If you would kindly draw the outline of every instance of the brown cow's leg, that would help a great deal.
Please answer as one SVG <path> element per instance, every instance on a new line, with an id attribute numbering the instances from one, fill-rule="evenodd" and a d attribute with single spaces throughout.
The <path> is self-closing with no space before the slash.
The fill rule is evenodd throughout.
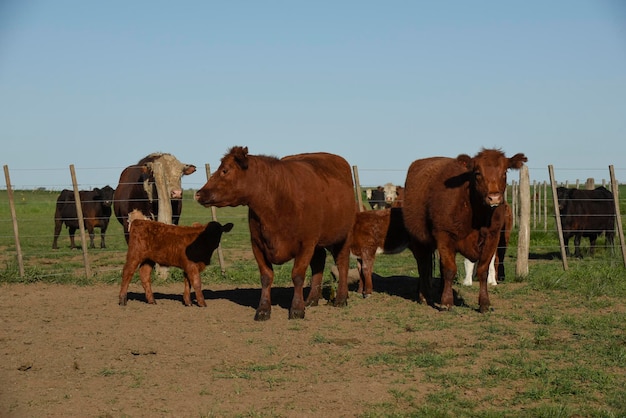
<path id="1" fill-rule="evenodd" d="M 443 289 L 441 297 L 441 306 L 445 309 L 449 309 L 453 307 L 454 303 L 454 299 L 452 285 L 457 272 L 455 257 L 455 252 L 440 248 L 439 247 L 440 262 L 442 273 L 443 285 Z M 485 286 L 486 284 L 486 274 L 485 276 Z M 482 277 L 481 280 L 481 289 L 482 287 Z"/>
<path id="2" fill-rule="evenodd" d="M 145 263 L 140 266 L 139 270 L 140 280 L 145 292 L 146 299 L 149 304 L 156 304 L 151 287 L 151 274 L 153 267 L 150 263 Z"/>
<path id="3" fill-rule="evenodd" d="M 419 285 L 418 288 L 418 302 L 424 304 L 428 304 L 431 296 L 430 282 L 431 282 L 433 269 L 432 262 L 432 253 L 429 249 L 414 242 L 410 242 L 409 248 L 413 254 L 417 264 L 419 277 L 418 280 Z"/>
<path id="4" fill-rule="evenodd" d="M 254 319 L 258 321 L 262 321 L 270 319 L 271 313 L 271 289 L 273 282 L 274 277 L 274 273 L 271 265 L 263 267 L 259 266 L 261 273 L 261 285 L 262 285 L 260 301 L 256 311 Z"/>
<path id="5" fill-rule="evenodd" d="M 483 253 L 477 264 L 477 278 L 479 282 L 479 312 L 483 313 L 489 311 L 490 303 L 488 291 L 488 278 L 490 266 L 491 258 L 493 257 L 489 257 L 485 260 L 481 258 L 485 257 Z M 491 253 L 489 251 L 483 250 L 487 253 Z"/>
<path id="6" fill-rule="evenodd" d="M 311 288 L 305 303 L 306 306 L 317 306 L 321 297 L 322 281 L 326 256 L 326 250 L 322 248 L 316 248 L 310 263 L 312 275 L 311 282 Z"/>

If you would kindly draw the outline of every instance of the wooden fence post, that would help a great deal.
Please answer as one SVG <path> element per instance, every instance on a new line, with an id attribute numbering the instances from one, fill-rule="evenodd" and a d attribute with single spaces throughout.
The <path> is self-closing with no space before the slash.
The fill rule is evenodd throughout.
<path id="1" fill-rule="evenodd" d="M 556 182 L 554 176 L 554 170 L 552 165 L 549 165 L 548 168 L 552 191 L 555 216 L 555 221 L 559 238 L 561 251 L 562 261 L 563 267 L 566 272 L 568 269 L 568 265 L 565 247 L 559 207 L 558 203 L 558 199 L 556 187 Z"/>
<path id="2" fill-rule="evenodd" d="M 521 278 L 528 276 L 529 270 L 528 264 L 530 236 L 530 184 L 528 167 L 524 164 L 520 170 L 519 193 L 519 209 L 520 215 L 518 231 L 519 231 L 516 271 L 516 276 Z"/>
<path id="3" fill-rule="evenodd" d="M 85 269 L 85 273 L 88 280 L 91 278 L 91 272 L 88 254 L 88 246 L 85 232 L 83 211 L 82 210 L 82 205 L 78 185 L 76 178 L 75 169 L 72 163 L 69 168 L 70 168 L 71 178 L 73 186 L 75 203 L 81 238 L 83 257 Z"/>
<path id="4" fill-rule="evenodd" d="M 625 246 L 623 229 L 621 219 L 619 200 L 619 191 L 618 184 L 615 177 L 613 164 L 609 166 L 611 181 L 611 187 L 612 189 L 615 208 L 616 220 L 617 227 L 620 244 L 624 265 L 626 268 L 626 246 Z"/>
<path id="5" fill-rule="evenodd" d="M 218 257 L 222 276 L 225 276 L 226 273 L 224 263 L 224 259 L 222 247 L 220 242 L 217 247 Z M 207 180 L 208 181 L 211 175 L 210 164 L 206 163 L 205 165 L 205 169 Z M 210 206 L 213 221 L 217 221 L 217 214 L 215 206 Z"/>
<path id="6" fill-rule="evenodd" d="M 363 211 L 364 209 L 362 198 L 362 194 L 360 184 L 358 169 L 356 165 L 354 165 L 353 168 L 353 173 L 355 185 L 356 194 L 358 205 L 359 211 Z"/>
<path id="7" fill-rule="evenodd" d="M 159 204 L 157 217 L 157 221 L 167 224 L 173 224 L 173 216 L 170 195 L 167 187 L 165 175 L 162 164 L 158 161 L 152 163 L 152 169 L 158 196 L 158 204 Z M 169 271 L 168 267 L 158 265 L 155 270 L 158 277 L 163 280 L 167 279 Z"/>
<path id="8" fill-rule="evenodd" d="M 19 232 L 17 218 L 16 214 L 14 197 L 10 178 L 8 166 L 4 164 L 4 171 L 8 197 L 9 199 L 10 210 L 12 219 L 14 236 L 17 254 L 17 259 L 20 276 L 23 279 L 25 274 L 23 259 L 19 237 Z"/>

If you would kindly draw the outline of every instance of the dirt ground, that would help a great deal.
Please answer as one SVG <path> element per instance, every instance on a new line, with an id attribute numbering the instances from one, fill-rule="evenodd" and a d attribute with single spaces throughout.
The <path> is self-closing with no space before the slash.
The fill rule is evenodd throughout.
<path id="1" fill-rule="evenodd" d="M 208 308 L 185 307 L 182 303 L 183 284 L 154 284 L 157 305 L 144 303 L 142 287 L 135 281 L 131 284 L 128 305 L 120 308 L 117 303 L 118 287 L 113 285 L 79 286 L 40 284 L 0 285 L 0 381 L 0 417 L 118 417 L 295 416 L 354 417 L 369 411 L 383 412 L 386 405 L 393 405 L 394 411 L 402 411 L 402 394 L 410 394 L 412 404 L 423 402 L 427 394 L 437 390 L 437 385 L 425 378 L 422 369 L 406 372 L 368 362 L 372 358 L 410 347 L 412 340 L 435 346 L 445 340 L 451 349 L 463 346 L 471 336 L 459 334 L 452 339 L 445 328 L 436 326 L 441 315 L 451 315 L 417 303 L 408 296 L 382 292 L 366 300 L 351 292 L 348 308 L 336 308 L 322 303 L 316 307 L 308 307 L 304 320 L 287 320 L 292 288 L 274 288 L 272 318 L 264 323 L 253 321 L 260 290 L 254 287 L 238 289 L 221 285 L 204 285 Z M 472 309 L 464 309 L 453 321 L 481 322 L 483 317 Z M 494 400 L 512 389 L 494 387 L 477 391 L 491 390 Z M 412 324 L 431 323 L 432 332 L 416 332 Z M 506 310 L 506 300 L 497 300 L 501 308 Z"/>

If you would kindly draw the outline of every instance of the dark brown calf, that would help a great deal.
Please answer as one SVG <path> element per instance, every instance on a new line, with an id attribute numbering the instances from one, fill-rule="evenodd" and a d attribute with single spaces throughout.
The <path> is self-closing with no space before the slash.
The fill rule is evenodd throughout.
<path id="1" fill-rule="evenodd" d="M 218 247 L 223 232 L 229 232 L 233 227 L 232 222 L 222 225 L 217 222 L 210 222 L 206 225 L 192 226 L 176 226 L 148 220 L 137 219 L 130 222 L 130 227 L 127 257 L 123 270 L 121 287 L 119 297 L 119 304 L 124 306 L 127 302 L 127 292 L 134 273 L 139 266 L 140 279 L 145 292 L 147 303 L 156 304 L 151 288 L 151 273 L 155 263 L 164 266 L 178 267 L 184 270 L 185 284 L 183 299 L 186 306 L 191 306 L 190 287 L 194 288 L 197 302 L 199 306 L 205 307 L 206 303 L 202 294 L 200 274 L 209 263 L 214 250 Z"/>
<path id="2" fill-rule="evenodd" d="M 363 294 L 363 297 L 369 297 L 372 292 L 372 273 L 376 255 L 380 253 L 395 254 L 402 252 L 408 246 L 410 238 L 404 224 L 402 214 L 402 208 L 392 208 L 388 209 L 365 211 L 357 213 L 352 235 L 351 252 L 357 259 L 357 265 L 359 272 L 360 280 L 358 292 Z"/>

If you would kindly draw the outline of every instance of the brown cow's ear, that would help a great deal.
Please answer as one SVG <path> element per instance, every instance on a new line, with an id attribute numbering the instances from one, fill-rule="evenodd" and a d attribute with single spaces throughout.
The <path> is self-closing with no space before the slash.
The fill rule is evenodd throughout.
<path id="1" fill-rule="evenodd" d="M 457 162 L 466 168 L 466 169 L 471 170 L 473 166 L 472 159 L 469 155 L 465 154 L 460 154 L 457 158 Z"/>
<path id="2" fill-rule="evenodd" d="M 244 170 L 248 168 L 248 147 L 233 147 L 231 152 L 232 152 L 234 158 L 237 164 Z"/>
<path id="3" fill-rule="evenodd" d="M 523 163 L 527 162 L 527 158 L 523 153 L 519 153 L 508 159 L 510 160 L 509 161 L 509 168 L 512 169 L 519 169 L 522 167 Z"/>

